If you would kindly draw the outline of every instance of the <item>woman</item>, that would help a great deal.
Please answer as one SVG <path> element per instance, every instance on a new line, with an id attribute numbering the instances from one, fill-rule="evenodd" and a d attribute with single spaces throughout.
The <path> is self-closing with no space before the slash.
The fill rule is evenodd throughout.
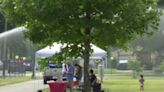
<path id="1" fill-rule="evenodd" d="M 82 77 L 82 68 L 79 64 L 75 64 L 76 70 L 75 75 L 76 81 L 76 85 L 79 85 Z"/>

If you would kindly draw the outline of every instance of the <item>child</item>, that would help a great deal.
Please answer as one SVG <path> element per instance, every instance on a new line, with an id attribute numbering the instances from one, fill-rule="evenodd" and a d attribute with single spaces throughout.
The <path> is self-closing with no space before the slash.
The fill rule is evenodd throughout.
<path id="1" fill-rule="evenodd" d="M 140 90 L 141 92 L 144 91 L 144 80 L 143 75 L 140 75 L 140 80 L 139 78 L 140 86 Z"/>

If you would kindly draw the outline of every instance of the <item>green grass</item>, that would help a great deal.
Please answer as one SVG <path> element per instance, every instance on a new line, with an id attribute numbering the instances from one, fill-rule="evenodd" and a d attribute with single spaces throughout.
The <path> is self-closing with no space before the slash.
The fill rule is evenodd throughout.
<path id="1" fill-rule="evenodd" d="M 117 70 L 113 68 L 114 69 L 103 69 L 103 70 L 105 74 L 116 73 Z M 98 72 L 98 68 L 94 68 L 93 70 L 95 71 L 93 72 L 97 74 Z"/>
<path id="2" fill-rule="evenodd" d="M 6 77 L 8 78 L 3 79 L 5 78 L 0 78 L 0 86 L 2 86 L 12 84 L 23 82 L 31 80 L 31 77 Z"/>
<path id="3" fill-rule="evenodd" d="M 139 84 L 138 79 L 132 79 L 131 76 L 123 76 L 113 75 L 109 75 L 105 80 L 103 83 L 102 87 L 105 89 L 109 89 L 110 91 L 111 92 L 139 92 Z M 145 77 L 145 91 L 143 92 L 164 92 L 163 89 L 164 91 L 164 86 L 163 88 L 164 82 L 164 77 L 159 77 L 147 76 L 149 77 Z"/>
<path id="4" fill-rule="evenodd" d="M 140 89 L 138 78 L 137 79 L 133 79 L 132 76 L 131 76 L 127 74 L 119 74 L 121 75 L 117 74 L 110 74 L 106 75 L 103 83 L 102 86 L 103 89 L 108 89 L 109 91 L 110 92 L 140 92 L 139 89 Z M 145 91 L 143 92 L 164 92 L 164 76 L 145 76 Z M 43 92 L 49 92 L 49 89 L 47 89 Z M 68 90 L 67 92 L 69 92 Z"/>

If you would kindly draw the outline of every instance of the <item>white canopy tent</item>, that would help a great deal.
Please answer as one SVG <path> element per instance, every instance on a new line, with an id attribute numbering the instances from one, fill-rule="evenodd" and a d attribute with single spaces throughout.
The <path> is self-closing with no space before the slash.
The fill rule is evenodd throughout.
<path id="1" fill-rule="evenodd" d="M 61 44 L 53 43 L 53 45 L 52 46 L 48 46 L 42 49 L 38 50 L 35 54 L 37 58 L 39 58 L 50 57 L 59 52 L 60 52 L 60 50 L 62 45 Z"/>
<path id="2" fill-rule="evenodd" d="M 59 52 L 60 52 L 60 50 L 62 46 L 62 44 L 53 43 L 53 45 L 52 46 L 48 46 L 44 48 L 37 51 L 36 54 L 35 54 L 37 58 L 50 57 Z M 91 47 L 93 50 L 93 52 L 91 56 L 91 57 L 95 58 L 94 57 L 96 58 L 98 57 L 102 58 L 107 56 L 106 50 L 105 52 L 103 49 L 102 49 L 92 44 Z"/>
<path id="3" fill-rule="evenodd" d="M 50 57 L 59 52 L 60 52 L 62 45 L 62 44 L 55 43 L 54 42 L 52 46 L 48 46 L 42 49 L 38 50 L 35 54 L 35 59 L 37 63 L 37 59 L 41 58 Z M 91 45 L 92 50 L 93 48 L 93 52 L 91 56 L 90 55 L 90 59 L 101 59 L 102 60 L 104 65 L 107 65 L 107 55 L 106 51 L 105 51 L 102 49 L 92 44 Z"/>
<path id="4" fill-rule="evenodd" d="M 93 54 L 92 52 L 91 58 L 92 58 L 96 57 L 94 58 L 99 57 L 103 58 L 107 56 L 107 52 L 100 48 L 92 44 L 91 46 L 93 47 L 91 47 L 93 50 Z"/>

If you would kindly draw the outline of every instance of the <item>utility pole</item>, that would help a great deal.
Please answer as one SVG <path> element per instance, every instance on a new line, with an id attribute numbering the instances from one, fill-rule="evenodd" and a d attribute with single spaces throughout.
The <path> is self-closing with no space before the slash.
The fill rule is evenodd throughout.
<path id="1" fill-rule="evenodd" d="M 110 63 L 110 72 L 112 75 L 112 66 L 113 68 L 112 63 L 114 59 L 114 56 L 113 58 L 111 51 L 112 53 L 112 48 L 109 48 L 108 51 L 108 60 Z"/>
<path id="2" fill-rule="evenodd" d="M 7 44 L 7 37 L 4 36 L 4 40 L 3 49 L 3 78 L 7 77 L 6 76 L 5 72 L 6 68 L 5 70 L 6 67 L 7 57 L 7 52 L 6 48 Z M 1 12 L 4 18 L 4 32 L 8 31 L 7 30 L 7 21 L 2 12 Z"/>
<path id="3" fill-rule="evenodd" d="M 110 58 L 111 70 L 111 75 L 113 71 L 112 70 L 112 66 L 113 68 L 112 63 L 114 59 L 114 57 L 112 55 Z"/>
<path id="4" fill-rule="evenodd" d="M 32 60 L 32 74 L 31 78 L 34 79 L 36 78 L 36 62 L 35 64 L 36 60 L 35 62 L 36 58 L 36 55 L 34 55 L 34 46 L 32 42 L 30 40 L 30 45 L 32 46 L 30 46 L 32 50 L 31 52 L 32 54 L 32 58 L 31 56 Z"/>
<path id="5" fill-rule="evenodd" d="M 36 69 L 35 64 L 35 60 L 33 58 L 32 63 L 33 67 L 32 65 L 33 69 L 32 67 L 33 71 L 32 69 L 32 74 L 31 78 L 34 79 L 36 78 Z"/>

